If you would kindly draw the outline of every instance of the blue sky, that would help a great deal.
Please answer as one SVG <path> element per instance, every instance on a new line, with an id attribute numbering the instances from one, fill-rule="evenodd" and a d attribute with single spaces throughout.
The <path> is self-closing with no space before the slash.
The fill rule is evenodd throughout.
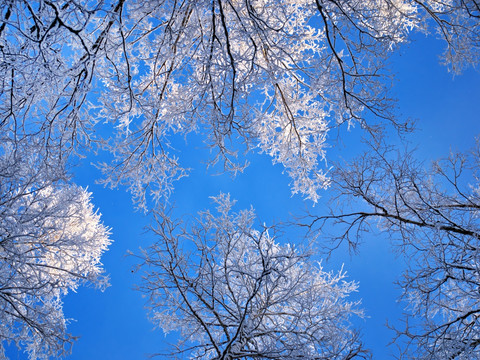
<path id="1" fill-rule="evenodd" d="M 152 242 L 152 235 L 143 231 L 148 222 L 143 213 L 133 211 L 131 199 L 124 189 L 110 190 L 94 182 L 101 175 L 90 163 L 98 160 L 92 155 L 74 170 L 75 181 L 93 192 L 93 202 L 102 214 L 103 223 L 112 228 L 113 244 L 103 258 L 104 267 L 111 277 L 111 286 L 103 293 L 91 288 L 82 288 L 66 297 L 64 309 L 66 318 L 76 319 L 69 324 L 69 331 L 80 339 L 75 343 L 70 359 L 134 360 L 143 359 L 149 354 L 163 351 L 169 338 L 149 322 L 144 308 L 145 300 L 134 288 L 141 280 L 141 273 L 131 271 L 136 259 L 126 256 L 127 250 L 136 251 Z M 398 98 L 399 111 L 403 116 L 416 119 L 418 131 L 409 138 L 419 149 L 418 155 L 427 162 L 448 154 L 450 149 L 466 150 L 473 145 L 475 136 L 480 135 L 478 108 L 480 104 L 480 74 L 472 69 L 454 77 L 437 60 L 444 44 L 418 36 L 414 43 L 404 46 L 393 60 L 395 79 L 394 95 Z M 187 146 L 181 148 L 182 165 L 193 169 L 190 177 L 180 180 L 171 199 L 176 205 L 177 214 L 191 214 L 209 207 L 211 203 L 208 197 L 223 192 L 228 192 L 238 201 L 237 210 L 253 205 L 260 221 L 269 224 L 289 219 L 290 214 L 298 214 L 306 208 L 312 209 L 312 203 L 290 194 L 289 179 L 280 165 L 272 165 L 271 159 L 264 155 L 253 154 L 248 158 L 252 165 L 234 179 L 228 174 L 213 176 L 199 160 L 206 157 L 208 153 L 201 141 L 190 135 Z M 386 348 L 393 334 L 384 326 L 386 322 L 396 323 L 404 308 L 395 301 L 400 292 L 393 284 L 403 270 L 403 259 L 396 257 L 386 238 L 372 232 L 364 241 L 358 255 L 350 255 L 346 249 L 339 249 L 328 262 L 322 262 L 326 269 L 339 269 L 343 263 L 351 279 L 360 282 L 360 291 L 354 298 L 360 298 L 368 318 L 356 322 L 364 336 L 364 343 L 372 351 L 374 359 L 389 359 L 395 348 Z M 333 155 L 352 156 L 361 148 L 358 141 L 360 129 L 353 129 L 344 135 L 343 146 L 332 141 L 331 145 L 340 147 L 331 150 Z M 322 213 L 322 202 L 330 195 L 326 190 L 322 200 L 312 211 Z M 25 355 L 11 350 L 11 359 L 24 359 Z M 290 230 L 288 237 L 293 242 L 298 234 Z"/>

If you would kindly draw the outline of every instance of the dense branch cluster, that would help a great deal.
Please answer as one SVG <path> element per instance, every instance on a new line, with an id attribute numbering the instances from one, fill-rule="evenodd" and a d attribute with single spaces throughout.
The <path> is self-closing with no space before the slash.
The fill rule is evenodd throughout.
<path id="1" fill-rule="evenodd" d="M 284 165 L 292 180 L 292 191 L 317 201 L 318 190 L 330 184 L 324 166 L 326 138 L 329 129 L 343 123 L 356 124 L 373 131 L 375 118 L 387 120 L 401 127 L 391 114 L 385 58 L 391 49 L 408 38 L 412 30 L 437 31 L 447 42 L 446 61 L 453 69 L 477 62 L 479 47 L 478 27 L 479 5 L 474 1 L 396 0 L 343 1 L 321 0 L 273 1 L 237 1 L 229 0 L 175 1 L 169 0 L 76 2 L 71 0 L 30 2 L 20 0 L 2 2 L 0 28 L 1 76 L 0 103 L 1 125 L 9 122 L 34 123 L 49 130 L 53 137 L 48 139 L 48 144 L 67 148 L 93 139 L 92 125 L 101 121 L 112 124 L 110 135 L 95 137 L 100 144 L 114 154 L 112 163 L 103 164 L 107 183 L 128 185 L 140 207 L 145 205 L 149 194 L 158 199 L 172 191 L 172 181 L 188 174 L 176 157 L 170 154 L 170 139 L 174 133 L 200 132 L 216 154 L 212 161 L 222 160 L 228 170 L 237 171 L 242 169 L 235 157 L 240 149 L 258 149 Z M 365 119 L 368 113 L 376 115 L 368 123 Z"/>
<path id="2" fill-rule="evenodd" d="M 197 130 L 206 134 L 208 142 L 229 170 L 238 171 L 234 151 L 227 146 L 230 136 L 242 141 L 247 149 L 257 147 L 272 156 L 275 162 L 283 163 L 293 179 L 293 191 L 302 193 L 315 200 L 319 189 L 329 183 L 319 163 L 324 156 L 324 144 L 330 118 L 339 123 L 361 120 L 361 112 L 365 107 L 385 117 L 386 103 L 382 91 L 380 59 L 387 41 L 376 41 L 367 29 L 358 44 L 336 35 L 337 31 L 350 32 L 349 22 L 367 21 L 363 13 L 359 13 L 360 20 L 341 19 L 339 9 L 333 5 L 324 8 L 319 4 L 299 2 L 223 2 L 219 1 L 169 2 L 147 1 L 140 4 L 126 4 L 125 16 L 116 36 L 111 38 L 112 59 L 106 58 L 98 70 L 108 91 L 103 94 L 99 116 L 116 122 L 122 131 L 120 141 L 113 143 L 118 155 L 112 167 L 107 166 L 113 183 L 124 182 L 130 184 L 137 199 L 145 195 L 142 185 L 151 186 L 160 179 L 181 175 L 176 159 L 171 159 L 166 151 L 168 133 L 186 133 Z M 360 61 L 361 51 L 372 55 L 368 61 Z M 387 45 L 397 42 L 402 35 L 397 34 Z M 159 197 L 164 189 L 161 185 L 154 194 Z M 348 48 L 349 56 L 343 55 L 342 47 Z M 318 28 L 313 24 L 321 20 L 323 25 Z M 336 17 L 340 25 L 331 25 Z"/>
<path id="3" fill-rule="evenodd" d="M 401 253 L 408 257 L 408 267 L 399 283 L 403 291 L 403 300 L 407 301 L 409 313 L 405 329 L 398 330 L 398 335 L 407 341 L 414 359 L 470 359 L 480 357 L 480 294 L 478 290 L 480 285 L 480 223 L 479 219 L 480 201 L 478 186 L 479 154 L 478 148 L 470 154 L 452 154 L 448 159 L 434 163 L 431 169 L 426 169 L 415 161 L 412 153 L 400 154 L 396 158 L 392 151 L 379 150 L 360 157 L 348 166 L 338 170 L 334 186 L 338 195 L 331 215 L 314 217 L 309 225 L 317 230 L 333 220 L 337 234 L 335 241 L 347 240 L 352 246 L 374 225 L 391 236 Z M 353 197 L 359 200 L 354 211 L 349 211 L 350 205 L 343 208 L 337 204 L 348 204 Z M 469 179 L 476 179 L 476 184 L 468 184 Z"/>
<path id="4" fill-rule="evenodd" d="M 366 354 L 355 332 L 350 329 L 350 317 L 363 314 L 356 303 L 347 301 L 346 297 L 357 289 L 356 283 L 345 281 L 345 272 L 331 273 L 323 271 L 320 265 L 311 263 L 309 254 L 289 245 L 280 245 L 270 233 L 271 229 L 255 230 L 253 226 L 254 218 L 253 210 L 234 213 L 230 210 L 233 204 L 228 195 L 222 194 L 214 198 L 218 206 L 218 216 L 206 211 L 190 225 L 170 222 L 166 216 L 160 216 L 154 230 L 158 237 L 158 242 L 143 252 L 143 269 L 147 271 L 142 289 L 148 296 L 154 322 L 166 332 L 174 330 L 181 332 L 181 340 L 172 356 L 184 353 L 191 359 L 354 359 L 366 358 Z"/>
<path id="5" fill-rule="evenodd" d="M 11 131 L 1 135 L 0 150 L 0 357 L 4 359 L 3 344 L 12 342 L 26 350 L 31 359 L 44 359 L 66 355 L 74 338 L 66 331 L 66 322 L 62 310 L 62 299 L 70 290 L 74 290 L 81 284 L 92 284 L 102 289 L 108 284 L 100 264 L 100 257 L 110 243 L 108 229 L 100 223 L 100 215 L 94 212 L 89 193 L 77 186 L 71 185 L 66 181 L 61 160 L 54 163 L 45 160 L 49 158 L 43 151 L 43 147 L 35 142 L 35 138 L 11 138 Z"/>

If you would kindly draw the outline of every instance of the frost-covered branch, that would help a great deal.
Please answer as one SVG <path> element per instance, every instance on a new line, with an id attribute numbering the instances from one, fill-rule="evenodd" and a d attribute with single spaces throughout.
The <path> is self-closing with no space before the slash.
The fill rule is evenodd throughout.
<path id="1" fill-rule="evenodd" d="M 208 211 L 199 214 L 199 218 L 188 224 L 174 222 L 165 214 L 160 214 L 153 230 L 158 237 L 157 243 L 145 250 L 140 257 L 143 261 L 144 279 L 141 289 L 147 296 L 153 322 L 165 332 L 178 331 L 181 339 L 171 357 L 181 353 L 191 359 L 359 359 L 368 357 L 350 323 L 351 316 L 363 316 L 357 302 L 348 302 L 346 297 L 357 289 L 357 283 L 345 281 L 345 272 L 325 272 L 320 265 L 311 262 L 310 254 L 292 246 L 279 244 L 271 234 L 272 229 L 254 230 L 253 225 L 255 216 L 252 210 L 233 213 L 231 209 L 234 203 L 228 195 L 222 194 L 214 198 L 218 208 L 218 216 Z"/>
<path id="2" fill-rule="evenodd" d="M 375 227 L 392 238 L 399 251 L 408 258 L 408 267 L 399 283 L 403 291 L 402 299 L 406 302 L 409 315 L 404 329 L 398 329 L 398 344 L 406 354 L 416 359 L 470 359 L 480 356 L 480 295 L 478 291 L 480 268 L 480 224 L 479 220 L 480 200 L 478 188 L 480 158 L 478 148 L 468 154 L 452 153 L 449 158 L 433 163 L 429 170 L 417 162 L 412 152 L 398 153 L 388 149 L 375 149 L 337 170 L 332 188 L 338 196 L 332 201 L 331 214 L 322 216 L 312 215 L 303 222 L 312 232 L 327 230 L 329 224 L 334 223 L 333 232 L 334 247 L 345 240 L 355 248 L 366 232 L 373 232 Z M 402 348 L 402 341 L 406 341 L 408 346 Z"/>
<path id="3" fill-rule="evenodd" d="M 108 279 L 103 273 L 100 257 L 110 244 L 109 231 L 100 221 L 100 215 L 95 212 L 87 191 L 68 182 L 63 162 L 53 148 L 48 156 L 40 137 L 21 137 L 19 131 L 13 140 L 11 131 L 0 134 L 0 358 L 5 358 L 4 345 L 12 343 L 26 352 L 30 360 L 56 358 L 67 355 L 75 338 L 67 332 L 67 323 L 62 310 L 62 299 L 70 291 L 83 284 L 90 284 L 102 289 L 108 285 Z"/>
<path id="4" fill-rule="evenodd" d="M 170 193 L 176 180 L 188 174 L 172 149 L 171 139 L 176 134 L 198 133 L 213 150 L 212 162 L 222 161 L 225 169 L 234 172 L 241 171 L 245 165 L 237 157 L 239 151 L 260 151 L 270 155 L 275 163 L 282 163 L 292 180 L 292 191 L 316 202 L 320 189 L 330 186 L 326 165 L 326 137 L 329 130 L 342 124 L 357 125 L 370 132 L 389 123 L 401 130 L 404 126 L 391 112 L 392 103 L 388 94 L 390 69 L 386 68 L 388 54 L 408 39 L 413 30 L 437 32 L 447 43 L 446 61 L 454 71 L 478 62 L 479 53 L 478 8 L 477 1 L 395 0 L 344 1 L 337 0 L 243 1 L 103 0 L 88 2 L 50 0 L 46 1 L 0 1 L 0 126 L 10 122 L 48 131 L 48 145 L 63 148 L 66 157 L 72 150 L 82 154 L 93 143 L 112 153 L 112 161 L 101 165 L 105 173 L 105 183 L 114 186 L 127 185 L 139 207 L 147 208 L 150 197 L 157 201 Z M 97 135 L 94 130 L 98 123 L 105 124 Z"/>

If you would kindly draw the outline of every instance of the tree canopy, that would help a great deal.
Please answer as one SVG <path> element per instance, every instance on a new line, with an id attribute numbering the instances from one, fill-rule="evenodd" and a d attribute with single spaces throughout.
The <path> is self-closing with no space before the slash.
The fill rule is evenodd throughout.
<path id="1" fill-rule="evenodd" d="M 251 211 L 230 215 L 230 203 L 225 194 L 214 199 L 223 207 L 218 218 L 206 210 L 192 227 L 168 216 L 175 182 L 190 173 L 174 150 L 177 137 L 198 136 L 212 151 L 204 160 L 234 174 L 245 170 L 251 151 L 266 154 L 289 174 L 291 191 L 316 204 L 324 188 L 343 204 L 355 205 L 357 209 L 335 205 L 327 216 L 321 208 L 306 225 L 323 236 L 323 223 L 330 221 L 348 226 L 336 239 L 357 243 L 350 235 L 360 236 L 374 221 L 393 238 L 400 238 L 400 249 L 411 260 L 401 282 L 415 324 L 398 331 L 423 358 L 466 358 L 477 355 L 480 344 L 477 319 L 478 166 L 477 156 L 470 164 L 462 153 L 425 171 L 412 154 L 392 159 L 389 133 L 405 135 L 411 126 L 397 114 L 391 92 L 393 73 L 389 63 L 390 56 L 415 33 L 433 34 L 444 41 L 443 63 L 455 74 L 480 62 L 480 6 L 477 0 L 295 0 L 140 0 L 37 0 L 0 0 L 0 346 L 11 341 L 28 350 L 31 359 L 66 355 L 73 338 L 66 330 L 61 298 L 81 284 L 107 285 L 99 259 L 110 243 L 109 232 L 93 209 L 89 193 L 72 181 L 72 165 L 83 157 L 101 154 L 97 167 L 103 171 L 102 184 L 128 188 L 136 206 L 153 219 L 159 241 L 142 254 L 146 268 L 152 265 L 145 287 L 155 311 L 161 297 L 171 324 L 161 323 L 159 327 L 178 326 L 184 337 L 182 345 L 193 346 L 190 356 L 201 358 L 323 358 L 349 358 L 367 356 L 348 320 L 358 309 L 343 298 L 357 288 L 354 282 L 343 282 L 344 273 L 331 274 L 310 263 L 309 255 L 279 244 L 267 230 L 253 230 Z M 336 144 L 327 137 L 333 129 L 358 127 L 372 150 L 351 162 L 333 162 L 326 150 Z M 198 254 L 188 257 L 180 245 L 190 241 Z M 466 166 L 472 172 L 468 185 L 459 182 Z M 308 311 L 292 318 L 291 302 Z M 193 341 L 192 335 L 200 331 L 204 335 L 202 343 Z M 318 318 L 330 320 L 329 333 Z M 281 302 L 269 304 L 279 290 Z M 273 305 L 277 315 L 269 317 Z"/>
<path id="2" fill-rule="evenodd" d="M 256 149 L 269 155 L 284 166 L 292 179 L 292 191 L 316 201 L 319 190 L 329 185 L 325 164 L 325 137 L 329 130 L 342 124 L 361 126 L 370 131 L 386 122 L 402 128 L 402 122 L 392 115 L 386 56 L 413 31 L 435 32 L 446 41 L 445 62 L 455 71 L 468 64 L 477 64 L 480 45 L 478 31 L 479 5 L 474 1 L 408 1 L 404 0 L 332 1 L 138 1 L 130 0 L 81 2 L 63 1 L 10 1 L 3 3 L 3 19 L 0 29 L 2 63 L 1 124 L 33 122 L 39 127 L 48 129 L 47 144 L 67 150 L 77 145 L 94 142 L 113 153 L 113 161 L 104 164 L 106 184 L 127 184 L 139 206 L 145 206 L 146 195 L 159 199 L 172 191 L 172 181 L 187 174 L 179 160 L 168 151 L 172 134 L 200 133 L 216 155 L 210 161 L 223 161 L 227 170 L 237 171 L 243 168 L 235 159 L 238 150 Z M 108 135 L 94 136 L 94 125 L 100 122 L 113 124 Z"/>
<path id="3" fill-rule="evenodd" d="M 4 344 L 12 342 L 26 350 L 32 360 L 63 356 L 68 353 L 74 337 L 67 332 L 67 323 L 62 310 L 62 299 L 70 291 L 74 291 L 82 284 L 90 284 L 102 289 L 108 285 L 108 278 L 104 275 L 100 258 L 110 243 L 109 230 L 100 221 L 100 215 L 93 210 L 89 194 L 85 189 L 68 183 L 60 159 L 53 163 L 46 160 L 48 156 L 41 145 L 31 138 L 13 140 L 1 133 L 0 150 L 0 357 L 4 358 Z"/>
<path id="4" fill-rule="evenodd" d="M 144 262 L 142 268 L 146 271 L 145 280 L 141 290 L 147 294 L 153 322 L 167 332 L 174 330 L 181 331 L 181 340 L 170 356 L 185 355 L 192 359 L 251 359 L 255 358 L 284 359 L 306 358 L 311 359 L 350 359 L 363 357 L 366 353 L 356 333 L 351 329 L 350 317 L 363 315 L 357 303 L 347 301 L 346 297 L 357 289 L 356 283 L 345 281 L 345 272 L 331 273 L 324 272 L 319 264 L 312 263 L 309 254 L 289 244 L 280 245 L 270 233 L 275 229 L 269 228 L 254 230 L 253 225 L 255 217 L 253 210 L 245 210 L 238 213 L 232 213 L 233 202 L 228 195 L 222 194 L 213 198 L 217 206 L 218 216 L 208 211 L 199 214 L 192 224 L 172 223 L 167 216 L 157 214 L 157 222 L 153 229 L 159 241 L 144 251 L 141 257 Z"/>

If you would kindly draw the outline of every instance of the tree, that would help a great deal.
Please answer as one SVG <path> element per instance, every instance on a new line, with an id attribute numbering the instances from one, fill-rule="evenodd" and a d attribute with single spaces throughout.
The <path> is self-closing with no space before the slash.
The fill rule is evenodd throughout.
<path id="1" fill-rule="evenodd" d="M 100 215 L 94 211 L 88 191 L 67 182 L 62 161 L 57 159 L 56 163 L 46 160 L 56 158 L 45 154 L 43 145 L 34 137 L 12 138 L 10 131 L 0 134 L 0 358 L 5 359 L 4 345 L 12 342 L 27 352 L 30 360 L 64 356 L 69 353 L 71 344 L 75 338 L 68 333 L 66 327 L 67 323 L 62 310 L 62 298 L 71 290 L 76 290 L 80 284 L 90 284 L 102 289 L 109 283 L 101 268 L 100 257 L 110 244 L 109 231 L 100 221 Z"/>
<path id="2" fill-rule="evenodd" d="M 407 341 L 407 347 L 402 351 L 416 359 L 471 359 L 480 357 L 480 266 L 480 223 L 479 218 L 480 200 L 479 183 L 480 153 L 478 147 L 468 154 L 452 153 L 449 158 L 435 162 L 427 169 L 416 161 L 413 152 L 399 153 L 387 148 L 377 149 L 356 159 L 348 166 L 337 170 L 333 187 L 337 194 L 330 216 L 312 216 L 309 226 L 314 231 L 326 229 L 325 224 L 333 221 L 336 225 L 334 246 L 345 240 L 355 248 L 364 233 L 371 231 L 375 224 L 381 232 L 389 234 L 402 254 L 407 258 L 408 267 L 399 283 L 403 292 L 402 299 L 409 305 L 405 329 L 397 329 L 398 339 Z"/>
<path id="3" fill-rule="evenodd" d="M 253 209 L 232 214 L 231 209 L 234 204 L 227 195 L 221 194 L 213 199 L 217 205 L 218 217 L 208 211 L 200 213 L 193 224 L 174 223 L 165 214 L 157 217 L 158 222 L 154 230 L 159 242 L 143 251 L 141 268 L 145 270 L 144 282 L 141 289 L 147 296 L 154 323 L 166 333 L 170 331 L 179 331 L 181 338 L 176 351 L 169 356 L 183 355 L 193 359 L 348 359 L 368 357 L 358 338 L 358 334 L 351 329 L 350 317 L 363 315 L 358 302 L 349 302 L 345 298 L 357 289 L 357 283 L 345 281 L 345 272 L 341 271 L 337 273 L 323 271 L 321 265 L 310 262 L 310 254 L 288 244 L 280 245 L 270 233 L 271 229 L 265 228 L 259 231 L 253 229 L 254 215 Z"/>
<path id="4" fill-rule="evenodd" d="M 111 161 L 101 165 L 107 184 L 128 186 L 139 206 L 147 210 L 149 197 L 157 201 L 169 195 L 173 182 L 188 173 L 172 150 L 174 134 L 185 136 L 193 131 L 200 133 L 214 152 L 212 162 L 221 161 L 226 169 L 235 172 L 244 169 L 236 153 L 253 149 L 269 154 L 275 162 L 282 163 L 292 179 L 292 190 L 316 202 L 320 189 L 329 187 L 331 179 L 326 170 L 326 136 L 332 127 L 361 125 L 370 135 L 390 121 L 399 130 L 402 126 L 391 112 L 387 58 L 392 49 L 407 40 L 413 30 L 437 32 L 447 42 L 445 60 L 454 72 L 466 65 L 478 63 L 480 11 L 478 1 L 394 0 L 345 1 L 338 0 L 288 1 L 186 0 L 182 2 L 169 0 L 104 0 L 92 1 L 56 0 L 0 0 L 0 135 L 6 134 L 0 155 L 40 164 L 41 174 L 30 173 L 12 178 L 6 187 L 6 199 L 23 199 L 27 205 L 17 205 L 20 212 L 36 197 L 54 199 L 69 188 L 64 169 L 73 152 L 83 156 L 92 144 L 111 153 Z M 16 196 L 16 186 L 26 192 Z M 105 131 L 103 123 L 111 125 Z"/>
<path id="5" fill-rule="evenodd" d="M 104 164 L 105 182 L 112 185 L 127 184 L 139 206 L 145 207 L 149 194 L 159 200 L 171 191 L 173 181 L 188 174 L 177 158 L 169 152 L 172 135 L 199 131 L 217 155 L 211 161 L 222 160 L 227 169 L 236 172 L 244 167 L 235 159 L 239 150 L 258 149 L 284 165 L 292 180 L 292 191 L 316 201 L 320 189 L 329 185 L 324 164 L 327 132 L 333 127 L 346 123 L 350 126 L 358 124 L 373 133 L 376 123 L 384 124 L 385 120 L 401 126 L 389 111 L 386 56 L 414 30 L 438 32 L 448 45 L 444 60 L 455 70 L 467 64 L 477 64 L 480 46 L 478 27 L 479 7 L 477 1 L 397 0 L 344 1 L 323 0 L 275 1 L 239 1 L 105 0 L 82 2 L 69 0 L 13 1 L 0 1 L 2 17 L 0 21 L 1 84 L 0 91 L 0 125 L 8 121 L 38 124 L 57 136 L 48 139 L 49 144 L 69 149 L 94 140 L 113 154 L 113 162 Z M 106 121 L 114 126 L 106 136 L 93 137 L 94 124 Z"/>

